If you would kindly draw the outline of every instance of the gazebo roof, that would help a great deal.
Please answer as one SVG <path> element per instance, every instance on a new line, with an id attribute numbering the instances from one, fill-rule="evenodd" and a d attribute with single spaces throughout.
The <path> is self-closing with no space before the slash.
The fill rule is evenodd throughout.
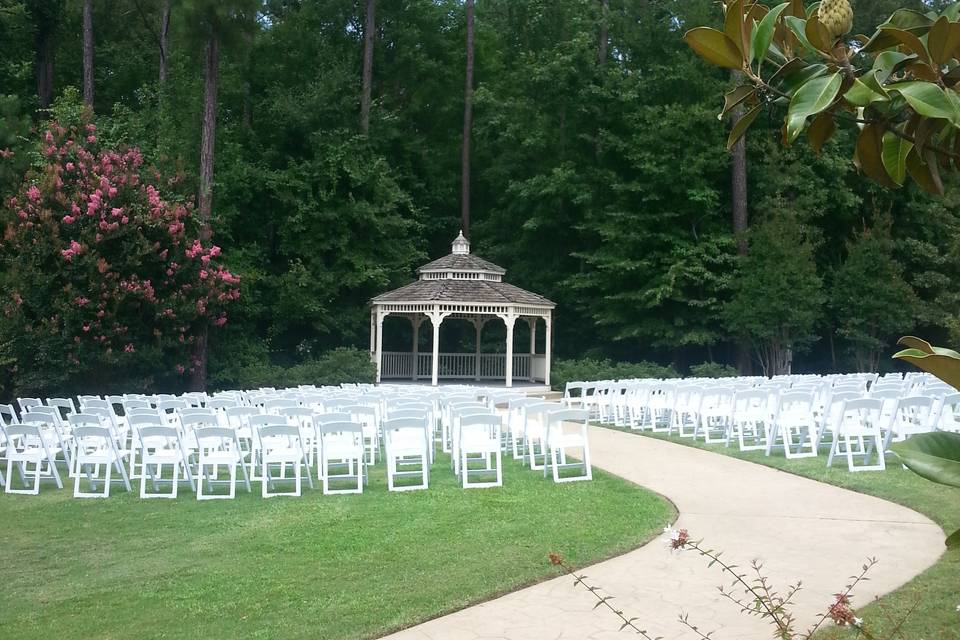
<path id="1" fill-rule="evenodd" d="M 510 303 L 554 307 L 555 303 L 544 297 L 504 282 L 477 280 L 442 279 L 438 280 L 419 280 L 394 290 L 379 295 L 373 298 L 373 302 L 449 302 L 506 304 Z"/>
<path id="2" fill-rule="evenodd" d="M 435 302 L 450 303 L 511 304 L 528 305 L 553 308 L 556 304 L 546 298 L 502 281 L 507 270 L 478 256 L 470 254 L 469 243 L 461 232 L 452 244 L 452 253 L 417 268 L 418 280 L 397 289 L 378 295 L 372 299 L 372 303 L 426 303 Z"/>

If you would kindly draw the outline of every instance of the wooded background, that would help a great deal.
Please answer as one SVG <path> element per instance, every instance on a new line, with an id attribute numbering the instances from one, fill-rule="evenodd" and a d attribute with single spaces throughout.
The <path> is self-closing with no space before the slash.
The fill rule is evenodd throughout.
<path id="1" fill-rule="evenodd" d="M 721 21 L 720 9 L 711 0 L 479 0 L 382 0 L 246 1 L 181 0 L 0 0 L 0 150 L 18 151 L 32 144 L 30 130 L 49 116 L 44 109 L 58 99 L 84 99 L 93 109 L 101 140 L 140 147 L 148 162 L 182 175 L 231 270 L 242 276 L 242 295 L 227 327 L 210 334 L 210 378 L 241 384 L 241 369 L 267 362 L 289 366 L 337 346 L 367 346 L 369 297 L 413 279 L 413 268 L 447 252 L 459 228 L 467 227 L 475 252 L 507 268 L 507 280 L 557 301 L 555 354 L 658 361 L 681 370 L 706 360 L 757 367 L 757 336 L 778 335 L 793 355 L 793 371 L 833 371 L 886 367 L 897 336 L 917 331 L 935 343 L 960 343 L 958 194 L 951 183 L 944 198 L 930 198 L 911 186 L 889 191 L 863 180 L 849 158 L 851 132 L 841 132 L 816 156 L 803 144 L 782 148 L 778 120 L 754 124 L 743 148 L 725 151 L 729 123 L 718 119 L 717 97 L 732 83 L 729 75 L 698 60 L 680 40 L 687 28 Z M 869 33 L 897 7 L 925 8 L 927 2 L 855 1 L 856 33 Z M 19 188 L 29 154 L 0 159 L 0 197 Z M 407 345 L 399 323 L 387 334 L 387 347 Z M 488 349 L 503 349 L 500 336 L 491 329 Z M 454 343 L 465 338 L 452 330 L 444 339 Z"/>

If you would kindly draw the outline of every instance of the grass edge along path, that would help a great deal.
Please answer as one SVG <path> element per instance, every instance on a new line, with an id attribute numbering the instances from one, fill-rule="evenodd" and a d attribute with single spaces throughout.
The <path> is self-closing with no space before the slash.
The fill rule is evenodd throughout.
<path id="1" fill-rule="evenodd" d="M 109 499 L 81 500 L 45 481 L 38 496 L 0 495 L 0 561 L 5 586 L 0 592 L 0 637 L 9 638 L 285 638 L 374 638 L 557 576 L 546 555 L 558 549 L 577 567 L 620 555 L 647 543 L 677 516 L 675 508 L 664 498 L 610 474 L 595 469 L 593 482 L 557 484 L 511 460 L 505 460 L 503 488 L 466 490 L 459 487 L 445 455 L 433 464 L 428 491 L 387 493 L 383 462 L 372 468 L 370 485 L 362 495 L 324 496 L 318 488 L 299 498 L 261 499 L 257 482 L 251 495 L 239 489 L 235 500 L 198 502 L 184 484 L 178 500 L 138 500 L 138 484 L 130 495 L 114 486 Z"/>
<path id="2" fill-rule="evenodd" d="M 826 468 L 826 450 L 816 458 L 786 459 L 780 450 L 768 457 L 761 451 L 740 451 L 733 443 L 728 447 L 667 434 L 636 430 L 603 424 L 598 426 L 643 437 L 649 437 L 732 457 L 890 501 L 912 509 L 930 518 L 946 531 L 952 531 L 960 527 L 960 489 L 932 483 L 903 468 L 892 455 L 887 455 L 887 469 L 882 472 L 849 472 L 845 459 L 835 460 L 833 469 Z M 854 602 L 860 616 L 869 622 L 873 633 L 885 639 L 903 622 L 894 638 L 909 640 L 960 640 L 960 549 L 949 550 L 945 551 L 934 565 L 898 589 L 872 603 Z M 814 637 L 818 640 L 854 639 L 858 634 L 852 630 L 833 626 L 821 629 Z M 750 558 L 736 558 L 739 563 L 749 562 Z M 863 558 L 851 557 L 854 565 Z M 863 555 L 870 555 L 869 550 L 863 549 Z M 824 594 L 825 602 L 831 594 Z"/>

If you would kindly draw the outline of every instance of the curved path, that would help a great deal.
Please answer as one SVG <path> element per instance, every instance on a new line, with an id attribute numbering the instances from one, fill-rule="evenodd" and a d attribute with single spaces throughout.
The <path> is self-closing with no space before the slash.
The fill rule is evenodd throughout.
<path id="1" fill-rule="evenodd" d="M 676 527 L 688 528 L 693 538 L 705 538 L 704 544 L 724 551 L 724 559 L 747 568 L 751 559 L 760 559 L 776 587 L 783 587 L 801 580 L 805 588 L 795 597 L 799 631 L 806 629 L 869 556 L 880 560 L 854 594 L 854 606 L 861 605 L 900 586 L 935 562 L 943 550 L 943 531 L 919 513 L 885 501 L 726 456 L 658 440 L 595 427 L 590 431 L 593 465 L 664 495 L 675 503 L 680 513 Z M 739 614 L 733 604 L 718 595 L 717 586 L 731 582 L 694 553 L 670 553 L 660 539 L 641 548 L 585 569 L 590 581 L 616 595 L 615 605 L 635 617 L 650 634 L 672 640 L 696 637 L 677 623 L 678 614 L 689 611 L 691 621 L 705 631 L 716 630 L 716 640 L 769 640 L 772 632 L 768 622 Z M 594 600 L 568 577 L 556 578 L 390 635 L 390 640 L 623 640 L 617 618 L 607 610 L 592 610 Z"/>

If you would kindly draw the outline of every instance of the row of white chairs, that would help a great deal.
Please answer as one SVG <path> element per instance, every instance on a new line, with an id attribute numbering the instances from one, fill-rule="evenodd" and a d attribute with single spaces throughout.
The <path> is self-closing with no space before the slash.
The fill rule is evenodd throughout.
<path id="1" fill-rule="evenodd" d="M 562 405 L 491 390 L 391 389 L 387 387 L 301 388 L 282 390 L 268 389 L 176 396 L 81 396 L 77 398 L 18 398 L 19 413 L 10 405 L 0 405 L 0 460 L 6 459 L 6 477 L 0 472 L 0 480 L 8 493 L 39 493 L 41 478 L 50 478 L 63 487 L 58 464 L 66 467 L 77 497 L 109 496 L 111 482 L 120 482 L 130 491 L 132 481 L 140 480 L 140 497 L 176 497 L 180 482 L 189 482 L 198 499 L 233 498 L 239 475 L 248 492 L 252 482 L 260 481 L 262 495 L 300 495 L 303 477 L 312 486 L 313 467 L 325 493 L 361 492 L 371 467 L 379 457 L 386 457 L 388 488 L 392 491 L 426 488 L 437 440 L 450 455 L 452 467 L 464 487 L 502 486 L 502 452 L 507 450 L 534 469 L 552 470 L 555 482 L 591 478 L 586 431 L 587 412 L 572 412 Z M 274 490 L 277 480 L 286 480 L 288 470 L 295 487 L 285 494 Z M 579 465 L 584 471 L 579 477 L 560 477 L 560 468 Z M 579 446 L 579 461 L 568 463 L 567 451 Z M 333 489 L 333 480 L 351 480 L 348 489 Z M 403 476 L 419 476 L 418 484 L 395 482 Z M 14 471 L 19 472 L 24 489 L 14 488 Z M 226 494 L 212 491 L 216 484 L 228 484 Z M 222 481 L 219 471 L 225 466 L 228 478 Z M 158 490 L 163 483 L 171 487 L 166 493 Z M 84 477 L 91 490 L 80 489 Z M 557 414 L 552 423 L 547 414 Z"/>
<path id="2" fill-rule="evenodd" d="M 729 446 L 735 442 L 741 450 L 763 450 L 768 455 L 780 449 L 787 458 L 815 457 L 825 448 L 829 467 L 837 456 L 846 458 L 849 471 L 884 470 L 885 456 L 892 442 L 901 441 L 913 435 L 937 430 L 960 431 L 960 393 L 927 374 L 890 375 L 798 376 L 774 378 L 749 378 L 603 381 L 595 383 L 573 382 L 565 392 L 564 403 L 588 410 L 594 420 L 625 427 L 667 433 Z"/>

